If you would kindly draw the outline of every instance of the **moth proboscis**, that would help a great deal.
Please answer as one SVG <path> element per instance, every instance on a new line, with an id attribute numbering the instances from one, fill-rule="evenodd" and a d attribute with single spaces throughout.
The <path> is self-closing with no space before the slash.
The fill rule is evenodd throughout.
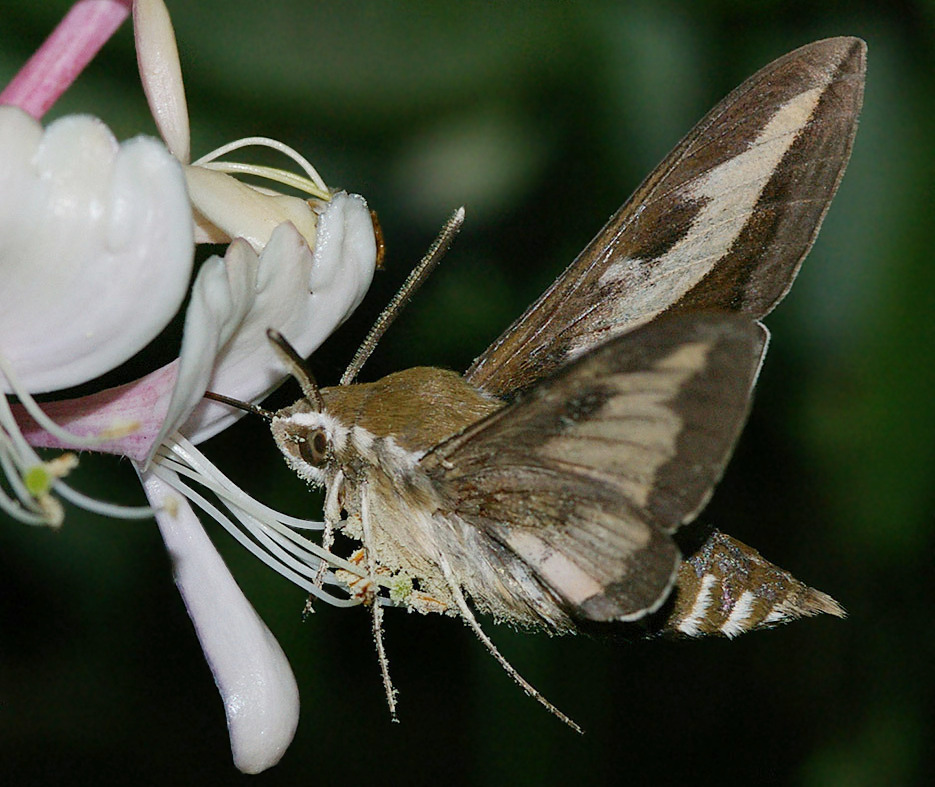
<path id="1" fill-rule="evenodd" d="M 318 389 L 298 358 L 290 360 L 305 397 L 271 416 L 272 434 L 290 466 L 307 482 L 325 487 L 326 544 L 336 527 L 363 545 L 356 558 L 365 582 L 389 705 L 396 708 L 382 644 L 381 610 L 386 603 L 461 616 L 521 686 L 577 730 L 509 665 L 482 630 L 472 608 L 513 624 L 561 633 L 597 626 L 643 624 L 649 634 L 729 636 L 818 612 L 843 615 L 841 607 L 723 533 L 707 531 L 694 551 L 683 554 L 673 537 L 703 509 L 723 471 L 747 413 L 768 335 L 760 321 L 788 291 L 828 209 L 850 155 L 863 93 L 866 48 L 862 40 L 842 37 L 812 43 L 772 62 L 727 96 L 682 140 L 549 289 L 462 374 L 416 367 L 361 385 L 352 381 L 398 308 L 386 313 L 338 386 Z M 461 223 L 456 220 L 442 236 L 443 246 Z"/>

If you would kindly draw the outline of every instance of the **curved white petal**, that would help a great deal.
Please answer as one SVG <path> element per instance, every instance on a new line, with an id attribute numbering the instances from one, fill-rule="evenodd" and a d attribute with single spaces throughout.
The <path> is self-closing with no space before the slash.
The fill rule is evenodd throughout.
<path id="1" fill-rule="evenodd" d="M 195 210 L 198 228 L 210 242 L 222 242 L 239 237 L 246 239 L 258 253 L 267 245 L 275 228 L 287 221 L 292 222 L 311 248 L 315 243 L 316 214 L 306 201 L 296 197 L 264 193 L 241 182 L 230 175 L 201 166 L 187 166 L 185 170 L 191 202 Z"/>
<path id="2" fill-rule="evenodd" d="M 371 282 L 376 258 L 376 248 L 371 217 L 363 197 L 341 193 L 334 196 L 319 220 L 314 254 L 290 224 L 279 225 L 259 258 L 254 297 L 245 318 L 217 358 L 207 387 L 212 391 L 248 401 L 262 398 L 282 382 L 287 371 L 265 334 L 271 327 L 281 332 L 304 357 L 311 354 L 358 306 Z M 217 433 L 243 414 L 223 405 L 203 400 L 181 430 L 194 442 L 200 442 Z M 194 351 L 189 357 L 186 345 L 191 342 L 207 343 L 209 338 L 190 330 L 187 316 L 182 355 L 182 367 L 198 356 Z M 200 318 L 191 325 L 207 326 L 207 321 Z M 202 387 L 189 401 L 194 401 L 204 393 Z M 192 308 L 202 299 L 193 297 Z M 179 377 L 188 379 L 184 369 Z"/>
<path id="3" fill-rule="evenodd" d="M 90 380 L 126 360 L 157 335 L 179 308 L 189 283 L 193 253 L 191 210 L 180 166 L 155 139 L 137 138 L 119 145 L 103 122 L 87 116 L 68 116 L 53 123 L 45 130 L 19 109 L 0 106 L 0 348 L 29 392 L 56 390 Z"/>
<path id="4" fill-rule="evenodd" d="M 245 597 L 207 536 L 187 501 L 164 482 L 149 473 L 142 473 L 141 479 L 150 503 L 163 509 L 156 515 L 159 527 L 174 567 L 175 579 L 224 702 L 235 766 L 245 773 L 258 773 L 276 764 L 292 741 L 299 719 L 299 694 L 293 673 L 279 644 Z"/>
<path id="5" fill-rule="evenodd" d="M 126 434 L 98 446 L 95 450 L 124 454 L 144 464 L 166 435 L 181 427 L 196 443 L 209 438 L 241 416 L 240 411 L 201 399 L 206 388 L 248 401 L 261 398 L 280 383 L 286 373 L 265 334 L 270 326 L 284 333 L 302 355 L 309 355 L 358 306 L 372 278 L 375 261 L 375 244 L 369 212 L 363 199 L 355 195 L 338 194 L 321 219 L 319 242 L 314 255 L 289 223 L 278 227 L 260 258 L 243 239 L 232 242 L 224 259 L 213 257 L 204 263 L 193 287 L 179 359 L 135 382 L 72 400 L 44 404 L 47 415 L 80 436 L 118 430 Z M 36 426 L 29 417 L 20 413 L 21 425 L 31 444 L 52 447 L 69 447 Z"/>
<path id="6" fill-rule="evenodd" d="M 168 11 L 162 0 L 136 0 L 133 4 L 133 20 L 138 64 L 142 83 L 150 109 L 167 147 L 178 160 L 187 164 L 190 160 L 190 141 L 189 120 L 176 41 Z"/>
<path id="7" fill-rule="evenodd" d="M 224 258 L 213 256 L 202 265 L 192 289 L 192 296 L 186 314 L 183 338 L 178 367 L 178 376 L 165 419 L 153 447 L 157 447 L 165 436 L 174 432 L 189 416 L 202 399 L 222 349 L 240 327 L 256 300 L 258 257 L 244 240 L 239 239 L 231 243 Z M 296 285 L 295 277 L 290 280 Z"/>

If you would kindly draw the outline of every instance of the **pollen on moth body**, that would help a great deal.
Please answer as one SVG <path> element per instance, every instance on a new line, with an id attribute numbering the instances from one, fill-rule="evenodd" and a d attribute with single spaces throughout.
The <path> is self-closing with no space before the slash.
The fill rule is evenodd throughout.
<path id="1" fill-rule="evenodd" d="M 389 589 L 389 597 L 393 602 L 404 604 L 409 598 L 413 591 L 413 582 L 408 576 L 399 576 L 394 579 Z"/>

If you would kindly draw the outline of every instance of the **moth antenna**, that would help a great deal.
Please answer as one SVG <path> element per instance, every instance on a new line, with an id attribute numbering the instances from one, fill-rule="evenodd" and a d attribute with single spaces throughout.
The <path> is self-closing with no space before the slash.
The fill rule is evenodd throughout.
<path id="1" fill-rule="evenodd" d="M 425 255 L 412 271 L 394 297 L 381 313 L 375 322 L 340 379 L 340 385 L 347 385 L 353 382 L 388 328 L 398 316 L 443 257 L 463 225 L 465 212 L 462 206 L 452 214 Z"/>
<path id="2" fill-rule="evenodd" d="M 310 403 L 316 406 L 318 412 L 322 412 L 324 408 L 324 402 L 320 390 L 312 373 L 306 362 L 280 332 L 270 328 L 266 331 L 268 338 L 280 352 L 289 367 L 290 373 L 299 383 L 304 396 Z"/>
<path id="3" fill-rule="evenodd" d="M 383 611 L 378 598 L 374 597 L 372 608 L 372 619 L 373 633 L 383 684 L 392 721 L 398 722 L 396 711 L 396 699 L 397 691 L 393 685 L 389 672 L 388 660 L 383 643 L 382 629 Z M 365 489 L 360 502 L 361 532 L 369 580 L 376 588 L 376 567 L 374 562 L 372 545 L 373 541 L 371 535 L 368 497 Z"/>
<path id="4" fill-rule="evenodd" d="M 272 412 L 252 403 L 247 402 L 229 397 L 209 391 L 205 391 L 203 397 L 258 416 L 269 422 L 274 417 Z"/>
<path id="5" fill-rule="evenodd" d="M 443 555 L 439 555 L 440 565 L 449 588 L 463 618 L 489 652 L 500 664 L 507 673 L 524 691 L 528 695 L 540 703 L 543 707 L 576 732 L 580 734 L 584 733 L 583 729 L 573 720 L 561 711 L 548 700 L 519 673 L 506 659 L 499 651 L 479 625 L 458 584 L 455 580 L 447 560 Z"/>

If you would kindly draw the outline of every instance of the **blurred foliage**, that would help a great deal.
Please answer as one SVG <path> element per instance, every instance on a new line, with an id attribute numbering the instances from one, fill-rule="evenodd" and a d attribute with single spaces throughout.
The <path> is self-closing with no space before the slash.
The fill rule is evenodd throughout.
<path id="1" fill-rule="evenodd" d="M 388 614 L 385 634 L 401 702 L 400 725 L 389 724 L 365 614 L 323 608 L 302 623 L 303 596 L 211 529 L 231 568 L 290 656 L 302 692 L 303 712 L 296 740 L 281 764 L 255 783 L 691 784 L 918 785 L 933 783 L 933 622 L 925 610 L 934 590 L 931 561 L 935 504 L 935 295 L 932 257 L 935 83 L 932 2 L 824 2 L 438 3 L 170 0 L 185 71 L 196 153 L 241 136 L 263 133 L 304 151 L 330 182 L 364 194 L 380 215 L 388 243 L 388 267 L 358 312 L 312 360 L 321 381 L 334 382 L 372 320 L 454 206 L 467 204 L 468 224 L 449 256 L 365 369 L 370 378 L 409 365 L 434 364 L 462 370 L 556 275 L 683 133 L 724 94 L 766 62 L 808 41 L 837 34 L 861 35 L 869 43 L 869 75 L 861 127 L 850 168 L 800 280 L 769 323 L 774 337 L 749 427 L 705 517 L 845 603 L 850 619 L 809 621 L 731 642 L 649 643 L 619 648 L 580 638 L 548 639 L 489 625 L 490 633 L 521 672 L 589 731 L 580 739 L 522 695 L 464 627 L 452 620 Z M 57 534 L 2 522 L 0 545 L 0 779 L 7 784 L 235 783 L 221 706 L 170 574 L 169 562 L 152 523 L 117 523 L 72 513 Z M 138 83 L 130 29 L 119 33 L 49 116 L 79 111 L 101 115 L 121 137 L 155 132 Z M 309 513 L 309 495 L 279 460 L 262 425 L 244 421 L 206 446 L 256 496 L 286 510 Z M 70 5 L 5 0 L 0 7 L 0 80 L 7 81 Z M 127 464 L 88 455 L 77 475 L 78 486 L 91 494 L 138 504 L 142 495 Z M 277 407 L 297 395 L 291 388 L 271 403 Z"/>

